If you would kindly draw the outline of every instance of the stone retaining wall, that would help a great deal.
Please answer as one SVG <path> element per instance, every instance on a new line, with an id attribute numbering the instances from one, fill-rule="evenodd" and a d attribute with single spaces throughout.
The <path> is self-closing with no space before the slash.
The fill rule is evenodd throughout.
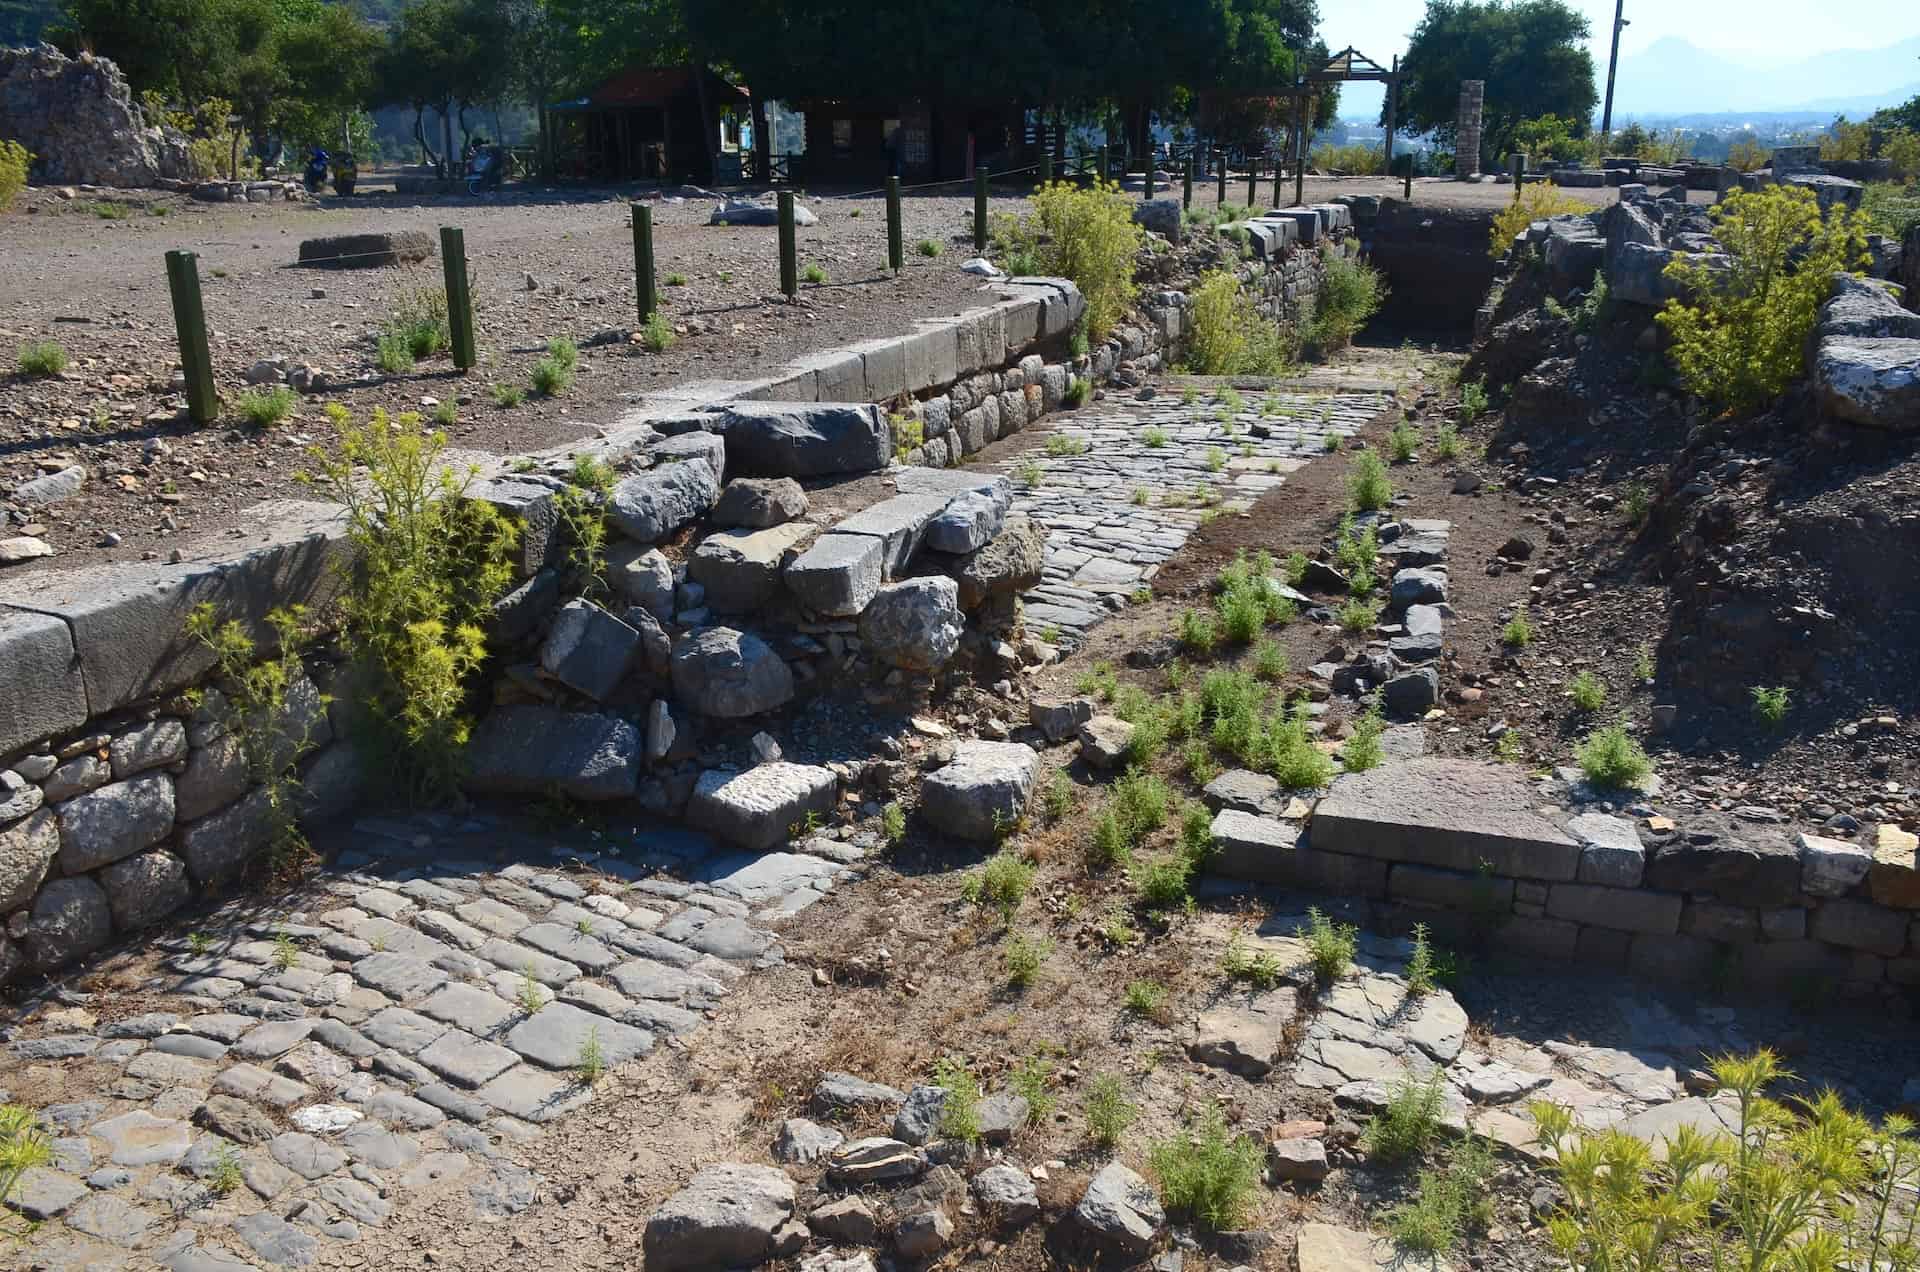
<path id="1" fill-rule="evenodd" d="M 1856 840 L 1794 831 L 1742 810 L 1655 815 L 1628 794 L 1593 791 L 1570 769 L 1539 780 L 1498 764 L 1427 756 L 1336 779 L 1301 826 L 1274 816 L 1273 795 L 1235 774 L 1208 788 L 1223 874 L 1367 899 L 1404 923 L 1425 920 L 1446 944 L 1486 945 L 1527 956 L 1619 967 L 1662 980 L 1884 995 L 1904 1011 L 1904 992 L 1920 983 L 1920 877 L 1915 836 L 1891 824 L 1862 830 Z"/>
<path id="2" fill-rule="evenodd" d="M 1184 295 L 1162 292 L 1147 328 L 1124 328 L 1078 357 L 1067 348 L 1085 305 L 1071 282 L 1017 278 L 994 286 L 995 301 L 955 317 L 923 321 L 911 332 L 805 358 L 758 382 L 698 382 L 675 387 L 618 420 L 595 441 L 492 465 L 478 491 L 525 521 L 520 587 L 502 601 L 494 649 L 508 665 L 488 715 L 476 734 L 474 765 L 500 790 L 528 755 L 558 761 L 574 746 L 583 763 L 537 786 L 587 799 L 635 798 L 655 812 L 680 817 L 706 778 L 689 744 L 688 701 L 718 716 L 749 716 L 789 699 L 752 682 L 714 686 L 701 672 L 704 644 L 722 642 L 713 665 L 731 664 L 759 638 L 719 625 L 728 611 L 768 609 L 774 588 L 795 616 L 767 675 L 805 683 L 868 671 L 899 678 L 924 648 L 951 655 L 950 631 L 927 614 L 956 604 L 976 631 L 1001 631 L 1014 614 L 1015 583 L 1039 572 L 1038 536 L 972 507 L 984 493 L 932 474 L 1060 407 L 1075 377 L 1130 384 L 1158 369 L 1184 311 Z M 0 980 L 65 965 L 180 908 L 198 889 L 228 882 L 270 834 L 262 790 L 252 785 L 210 676 L 212 657 L 185 633 L 186 617 L 203 602 L 249 628 L 264 652 L 272 648 L 267 612 L 294 603 L 322 614 L 338 594 L 348 553 L 337 508 L 285 500 L 253 508 L 233 536 L 169 563 L 111 564 L 0 585 Z M 624 515 L 617 486 L 609 514 L 633 542 L 610 552 L 624 615 L 579 600 L 561 607 L 553 521 L 540 513 L 555 489 L 541 474 L 587 452 L 645 468 L 633 481 L 654 480 L 671 460 L 712 466 L 712 495 L 673 527 L 705 515 L 716 501 L 730 449 L 720 438 L 730 418 L 790 412 L 807 403 L 863 403 L 880 435 L 877 468 L 919 429 L 899 496 L 837 526 L 720 532 L 674 570 L 633 526 L 653 513 Z M 320 653 L 290 694 L 310 817 L 347 812 L 359 794 L 359 766 L 325 697 L 335 661 Z M 808 591 L 802 562 L 835 540 L 883 547 L 885 563 L 855 604 L 835 608 Z M 1289 314 L 1310 296 L 1319 252 L 1286 250 L 1242 272 L 1269 312 Z M 598 682 L 591 654 L 607 634 L 627 641 L 637 686 Z M 764 534 L 782 539 L 766 562 L 747 549 Z M 897 579 L 880 617 L 868 613 L 887 578 Z"/>

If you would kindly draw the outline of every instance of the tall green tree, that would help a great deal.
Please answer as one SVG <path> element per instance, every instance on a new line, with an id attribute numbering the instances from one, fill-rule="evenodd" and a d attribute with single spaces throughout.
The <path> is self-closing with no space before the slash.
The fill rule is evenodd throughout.
<path id="1" fill-rule="evenodd" d="M 0 0 L 0 48 L 37 43 L 47 31 L 58 23 L 60 12 L 59 0 Z"/>
<path id="2" fill-rule="evenodd" d="M 1452 140 L 1462 80 L 1485 80 L 1481 158 L 1506 154 L 1520 122 L 1548 115 L 1572 119 L 1584 133 L 1598 99 L 1593 61 L 1585 45 L 1590 32 L 1587 19 L 1563 0 L 1428 0 L 1427 11 L 1415 30 L 1402 64 L 1399 126 L 1415 131 L 1435 130 L 1443 140 Z"/>

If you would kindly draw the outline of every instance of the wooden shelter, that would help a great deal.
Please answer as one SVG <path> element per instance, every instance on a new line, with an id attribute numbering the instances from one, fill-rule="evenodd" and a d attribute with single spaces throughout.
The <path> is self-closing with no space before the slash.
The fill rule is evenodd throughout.
<path id="1" fill-rule="evenodd" d="M 675 67 L 627 67 L 582 97 L 548 107 L 564 131 L 563 152 L 573 157 L 566 174 L 592 180 L 671 179 L 687 177 L 713 183 L 722 153 L 738 152 L 741 122 L 749 118 L 750 94 L 709 70 Z"/>

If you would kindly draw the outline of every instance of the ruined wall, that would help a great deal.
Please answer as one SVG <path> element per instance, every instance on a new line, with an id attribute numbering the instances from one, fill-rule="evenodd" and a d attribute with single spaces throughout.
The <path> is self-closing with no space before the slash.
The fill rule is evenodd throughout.
<path id="1" fill-rule="evenodd" d="M 123 75 L 112 61 L 85 53 L 71 60 L 49 44 L 0 50 L 0 138 L 18 141 L 35 157 L 30 171 L 34 181 L 146 188 L 161 178 L 186 178 L 188 174 L 184 141 L 147 125 Z"/>

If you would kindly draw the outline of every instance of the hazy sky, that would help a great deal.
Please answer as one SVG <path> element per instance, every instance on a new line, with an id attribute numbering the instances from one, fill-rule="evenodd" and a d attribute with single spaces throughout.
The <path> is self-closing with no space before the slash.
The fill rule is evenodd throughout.
<path id="1" fill-rule="evenodd" d="M 1912 0 L 1830 0 L 1812 7 L 1786 0 L 1625 0 L 1624 15 L 1630 22 L 1622 37 L 1623 55 L 1665 36 L 1678 36 L 1737 61 L 1758 65 L 1783 64 L 1827 50 L 1876 47 L 1920 34 L 1920 4 Z M 1332 50 L 1352 45 L 1384 64 L 1406 49 L 1407 37 L 1425 11 L 1425 0 L 1319 0 L 1322 36 Z M 1596 64 L 1603 78 L 1614 0 L 1571 0 L 1590 20 Z M 1343 91 L 1342 114 L 1353 113 L 1347 104 L 1368 100 L 1377 109 L 1379 89 L 1353 84 Z M 1920 80 L 1920 62 L 1915 63 L 1915 78 Z"/>

